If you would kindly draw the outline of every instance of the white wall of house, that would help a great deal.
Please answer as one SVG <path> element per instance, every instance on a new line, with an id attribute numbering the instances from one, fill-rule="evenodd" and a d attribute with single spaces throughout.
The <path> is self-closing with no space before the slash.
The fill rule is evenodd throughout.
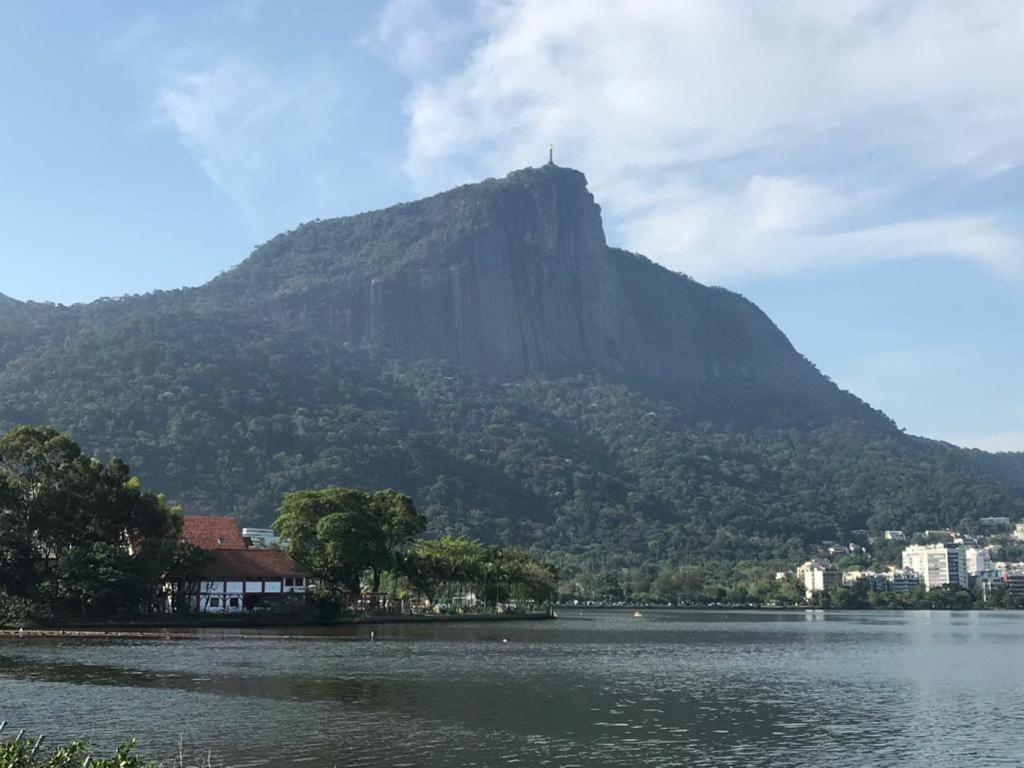
<path id="1" fill-rule="evenodd" d="M 244 610 L 244 595 L 240 588 L 240 582 L 228 582 L 217 580 L 200 581 L 196 598 L 196 608 L 199 613 L 237 613 Z"/>
<path id="2" fill-rule="evenodd" d="M 306 593 L 311 585 L 310 581 L 302 577 L 285 577 L 281 578 L 241 581 L 205 580 L 196 585 L 191 601 L 192 609 L 201 613 L 239 613 L 245 610 L 245 595 L 281 595 L 290 594 L 301 595 Z M 169 582 L 165 586 L 166 595 L 170 595 L 173 585 Z"/>
<path id="3" fill-rule="evenodd" d="M 286 578 L 238 581 L 209 580 L 201 582 L 198 587 L 194 602 L 195 609 L 201 613 L 239 613 L 245 610 L 245 595 L 261 595 L 268 594 L 277 595 L 289 593 L 305 594 L 307 583 L 302 577 Z"/>

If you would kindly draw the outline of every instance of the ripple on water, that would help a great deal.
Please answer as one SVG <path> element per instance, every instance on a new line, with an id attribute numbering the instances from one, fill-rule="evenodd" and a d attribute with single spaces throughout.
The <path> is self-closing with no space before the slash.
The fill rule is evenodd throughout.
<path id="1" fill-rule="evenodd" d="M 1015 698 L 1024 683 L 1021 665 L 1010 664 L 1024 639 L 1024 615 L 870 614 L 771 614 L 651 610 L 641 623 L 617 612 L 593 612 L 578 620 L 502 626 L 503 645 L 491 627 L 462 625 L 424 628 L 381 628 L 376 643 L 345 642 L 329 637 L 293 640 L 0 641 L 0 718 L 58 739 L 90 735 L 106 746 L 134 734 L 147 749 L 167 756 L 176 753 L 179 738 L 231 766 L 314 765 L 466 767 L 503 765 L 608 766 L 875 765 L 888 762 L 909 766 L 975 762 L 977 744 L 985 744 L 985 765 L 1016 765 L 1024 747 L 1022 715 L 1001 703 Z"/>

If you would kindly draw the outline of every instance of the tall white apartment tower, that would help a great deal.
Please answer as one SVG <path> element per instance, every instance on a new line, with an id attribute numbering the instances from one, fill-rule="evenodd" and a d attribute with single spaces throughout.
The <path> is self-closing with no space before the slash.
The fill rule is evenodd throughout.
<path id="1" fill-rule="evenodd" d="M 921 577 L 923 585 L 926 589 L 947 585 L 957 585 L 965 588 L 969 585 L 966 558 L 963 545 L 951 543 L 938 543 L 926 545 L 909 545 L 902 553 L 902 566 L 917 572 Z"/>

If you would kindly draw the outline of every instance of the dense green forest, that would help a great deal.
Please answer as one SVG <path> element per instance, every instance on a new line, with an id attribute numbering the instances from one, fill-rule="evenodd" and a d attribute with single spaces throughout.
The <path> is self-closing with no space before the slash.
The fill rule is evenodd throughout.
<path id="1" fill-rule="evenodd" d="M 599 563 L 617 552 L 633 560 L 798 558 L 808 544 L 863 528 L 924 530 L 990 514 L 1024 517 L 1024 495 L 1006 479 L 987 474 L 965 450 L 852 420 L 790 428 L 737 428 L 727 422 L 701 421 L 688 397 L 671 397 L 661 389 L 595 375 L 529 376 L 502 382 L 442 363 L 394 361 L 332 348 L 327 342 L 182 317 L 141 313 L 106 328 L 104 346 L 93 343 L 99 329 L 68 336 L 62 346 L 42 350 L 50 377 L 37 378 L 38 355 L 23 369 L 14 361 L 0 375 L 5 398 L 0 429 L 23 422 L 56 424 L 100 456 L 127 456 L 147 486 L 161 488 L 191 512 L 235 515 L 249 523 L 270 523 L 284 493 L 314 486 L 394 487 L 416 499 L 435 533 L 463 535 L 495 543 L 537 546 Z M 116 392 L 116 397 L 96 398 L 94 392 Z"/>
<path id="2" fill-rule="evenodd" d="M 159 488 L 189 513 L 232 515 L 247 523 L 269 524 L 284 494 L 309 487 L 393 488 L 412 497 L 429 520 L 430 532 L 558 552 L 568 564 L 598 568 L 686 561 L 795 561 L 814 543 L 860 529 L 924 530 L 989 515 L 1024 516 L 1024 459 L 1011 455 L 994 456 L 904 434 L 891 421 L 818 373 L 759 309 L 734 293 L 705 286 L 605 244 L 598 210 L 580 173 L 548 166 L 373 214 L 307 224 L 257 249 L 248 261 L 205 286 L 67 307 L 0 300 L 0 429 L 42 423 L 69 432 L 91 455 L 125 457 L 147 487 Z"/>

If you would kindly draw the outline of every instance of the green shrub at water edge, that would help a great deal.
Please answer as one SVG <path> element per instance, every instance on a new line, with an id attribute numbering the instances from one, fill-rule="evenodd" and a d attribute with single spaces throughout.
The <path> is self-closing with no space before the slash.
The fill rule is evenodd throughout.
<path id="1" fill-rule="evenodd" d="M 0 589 L 0 627 L 20 627 L 31 623 L 42 616 L 44 612 L 40 605 L 27 598 L 12 596 Z"/>
<path id="2" fill-rule="evenodd" d="M 32 754 L 35 741 L 28 739 L 15 739 L 0 742 L 0 768 L 81 768 L 86 765 L 87 758 L 89 768 L 158 768 L 157 763 L 148 761 L 136 753 L 134 739 L 118 747 L 114 756 L 110 758 L 102 758 L 90 757 L 90 749 L 87 741 L 74 741 L 51 750 L 41 749 Z"/>

